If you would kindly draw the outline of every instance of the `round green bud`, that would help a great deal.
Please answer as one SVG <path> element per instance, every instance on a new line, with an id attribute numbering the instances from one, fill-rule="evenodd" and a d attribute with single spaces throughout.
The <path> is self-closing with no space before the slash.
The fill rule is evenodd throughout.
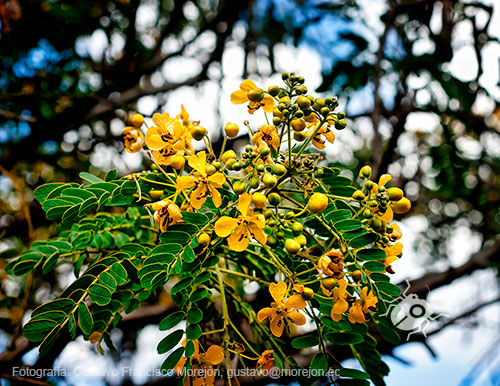
<path id="1" fill-rule="evenodd" d="M 363 216 L 368 219 L 369 219 L 373 218 L 374 214 L 373 211 L 367 208 L 363 212 Z"/>
<path id="2" fill-rule="evenodd" d="M 335 122 L 335 128 L 338 130 L 342 130 L 346 128 L 347 123 L 345 119 L 342 119 Z"/>
<path id="3" fill-rule="evenodd" d="M 266 219 L 271 218 L 273 215 L 273 211 L 269 209 L 268 209 L 263 212 L 263 213 Z"/>
<path id="4" fill-rule="evenodd" d="M 282 239 L 286 236 L 285 235 L 283 231 L 278 231 L 276 234 L 276 238 L 278 239 Z"/>
<path id="5" fill-rule="evenodd" d="M 301 234 L 303 231 L 303 225 L 299 222 L 294 222 L 292 225 L 292 231 L 296 234 Z"/>
<path id="6" fill-rule="evenodd" d="M 247 96 L 249 100 L 255 102 L 259 102 L 263 100 L 264 96 L 264 92 L 262 89 L 258 88 L 254 88 L 247 93 Z"/>
<path id="7" fill-rule="evenodd" d="M 372 170 L 370 166 L 366 165 L 361 168 L 359 174 L 360 177 L 365 178 L 367 179 L 371 177 Z"/>
<path id="8" fill-rule="evenodd" d="M 246 185 L 244 182 L 240 181 L 237 181 L 233 183 L 233 189 L 235 193 L 239 195 L 245 192 L 246 190 Z"/>
<path id="9" fill-rule="evenodd" d="M 234 169 L 234 165 L 239 162 L 235 159 L 232 158 L 230 159 L 226 162 L 226 165 L 227 169 L 232 170 Z"/>
<path id="10" fill-rule="evenodd" d="M 307 238 L 302 234 L 295 236 L 293 239 L 302 247 L 306 245 L 307 243 Z"/>
<path id="11" fill-rule="evenodd" d="M 278 95 L 280 90 L 279 86 L 273 85 L 268 88 L 268 93 L 272 96 L 274 97 Z"/>
<path id="12" fill-rule="evenodd" d="M 273 123 L 275 126 L 279 126 L 282 122 L 281 118 L 280 118 L 276 116 L 273 119 Z"/>
<path id="13" fill-rule="evenodd" d="M 264 172 L 265 169 L 264 165 L 257 165 L 256 168 L 256 170 L 260 173 Z"/>
<path id="14" fill-rule="evenodd" d="M 289 79 L 289 74 L 287 72 L 283 72 L 282 75 L 282 80 L 285 81 Z"/>
<path id="15" fill-rule="evenodd" d="M 299 96 L 296 101 L 296 102 L 302 110 L 308 110 L 311 105 L 311 100 L 308 98 L 304 96 Z"/>
<path id="16" fill-rule="evenodd" d="M 362 201 L 365 197 L 365 196 L 361 190 L 357 190 L 352 194 L 352 198 L 356 199 L 354 200 Z"/>
<path id="17" fill-rule="evenodd" d="M 255 189 L 260 185 L 260 181 L 258 177 L 253 177 L 249 180 L 249 184 L 250 188 Z"/>
<path id="18" fill-rule="evenodd" d="M 285 248 L 289 254 L 296 254 L 300 249 L 301 247 L 299 243 L 292 239 L 287 239 L 285 242 Z"/>
<path id="19" fill-rule="evenodd" d="M 304 141 L 307 137 L 305 133 L 303 132 L 294 132 L 293 135 L 294 139 L 299 142 L 300 142 Z"/>
<path id="20" fill-rule="evenodd" d="M 215 166 L 213 165 L 207 165 L 205 169 L 208 176 L 210 176 L 214 174 L 217 170 Z"/>
<path id="21" fill-rule="evenodd" d="M 274 174 L 280 176 L 285 175 L 287 171 L 287 169 L 284 165 L 278 164 L 276 164 L 272 166 L 271 171 Z"/>
<path id="22" fill-rule="evenodd" d="M 393 201 L 397 201 L 401 200 L 404 196 L 404 192 L 399 188 L 395 187 L 392 187 L 387 190 L 387 194 L 390 200 Z"/>
<path id="23" fill-rule="evenodd" d="M 276 186 L 278 181 L 276 177 L 277 176 L 271 175 L 273 174 L 265 173 L 263 177 L 263 181 L 264 185 L 268 188 L 272 188 Z"/>
<path id="24" fill-rule="evenodd" d="M 245 165 L 243 162 L 239 161 L 235 163 L 231 166 L 233 166 L 233 170 L 238 171 L 242 169 Z"/>
<path id="25" fill-rule="evenodd" d="M 275 237 L 271 235 L 270 234 L 267 238 L 267 244 L 271 246 L 275 246 L 277 244 L 277 240 L 276 237 Z"/>
<path id="26" fill-rule="evenodd" d="M 268 199 L 269 204 L 274 206 L 278 206 L 280 204 L 281 200 L 281 198 L 279 194 L 272 192 L 274 193 L 269 194 Z"/>
<path id="27" fill-rule="evenodd" d="M 264 157 L 268 156 L 270 153 L 270 148 L 266 146 L 265 146 L 260 149 L 260 155 Z"/>
<path id="28" fill-rule="evenodd" d="M 327 116 L 330 112 L 330 108 L 325 106 L 320 109 L 320 114 L 324 116 Z"/>

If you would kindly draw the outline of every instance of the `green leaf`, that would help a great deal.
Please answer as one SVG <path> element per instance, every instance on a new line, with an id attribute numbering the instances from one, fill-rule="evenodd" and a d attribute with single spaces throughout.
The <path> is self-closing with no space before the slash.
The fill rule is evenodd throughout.
<path id="1" fill-rule="evenodd" d="M 184 347 L 179 347 L 171 353 L 163 363 L 161 369 L 164 371 L 169 371 L 173 369 L 179 361 L 181 358 L 184 352 Z"/>
<path id="2" fill-rule="evenodd" d="M 81 179 L 82 179 L 92 184 L 98 183 L 102 183 L 105 181 L 100 178 L 89 173 L 85 172 L 81 172 L 79 175 Z"/>
<path id="3" fill-rule="evenodd" d="M 68 329 L 72 340 L 76 338 L 76 322 L 75 318 L 73 314 L 70 314 L 68 317 Z"/>
<path id="4" fill-rule="evenodd" d="M 85 335 L 89 335 L 92 331 L 94 324 L 93 318 L 87 306 L 84 302 L 80 302 L 78 308 L 78 316 L 80 327 L 82 331 Z"/>
<path id="5" fill-rule="evenodd" d="M 347 377 L 355 379 L 368 379 L 370 378 L 368 374 L 363 371 L 356 369 L 345 368 L 341 368 L 338 372 L 340 376 L 345 377 Z"/>
<path id="6" fill-rule="evenodd" d="M 186 329 L 186 335 L 187 339 L 194 340 L 195 340 L 201 337 L 202 331 L 200 326 L 196 324 L 190 324 Z"/>
<path id="7" fill-rule="evenodd" d="M 56 189 L 61 187 L 65 185 L 66 184 L 60 183 L 50 183 L 42 185 L 35 189 L 34 194 L 35 199 L 37 199 L 42 205 L 45 200 L 46 200 L 48 195 Z"/>
<path id="8" fill-rule="evenodd" d="M 391 321 L 385 318 L 380 318 L 377 323 L 377 325 L 382 336 L 385 340 L 392 344 L 396 345 L 400 343 L 400 336 L 398 332 Z"/>
<path id="9" fill-rule="evenodd" d="M 163 354 L 169 351 L 177 345 L 180 341 L 184 335 L 184 331 L 179 329 L 173 332 L 164 338 L 160 341 L 157 347 L 157 350 L 158 354 Z"/>
<path id="10" fill-rule="evenodd" d="M 185 356 L 188 358 L 192 356 L 195 352 L 195 347 L 193 341 L 189 340 L 188 340 L 185 346 Z"/>
<path id="11" fill-rule="evenodd" d="M 390 278 L 385 274 L 377 273 L 373 273 L 371 274 L 370 275 L 370 279 L 376 282 L 389 282 L 390 280 Z"/>
<path id="12" fill-rule="evenodd" d="M 54 253 L 47 258 L 42 267 L 42 274 L 45 275 L 51 271 L 54 267 L 58 260 L 59 255 L 58 251 Z"/>
<path id="13" fill-rule="evenodd" d="M 127 272 L 123 266 L 119 263 L 116 263 L 111 266 L 110 271 L 111 275 L 113 276 L 116 281 L 117 285 L 122 285 L 126 283 L 128 279 L 128 275 Z"/>
<path id="14" fill-rule="evenodd" d="M 371 272 L 383 272 L 385 269 L 385 264 L 380 262 L 368 262 L 363 265 L 363 268 Z"/>
<path id="15" fill-rule="evenodd" d="M 352 379 L 343 378 L 335 380 L 337 386 L 369 386 L 372 384 L 368 381 L 366 380 Z M 383 385 L 383 383 L 381 383 L 377 382 L 376 385 Z"/>
<path id="16" fill-rule="evenodd" d="M 80 199 L 80 202 L 84 202 L 86 200 L 90 198 L 96 198 L 94 194 L 84 189 L 80 188 L 81 189 L 73 188 L 70 188 L 66 189 L 62 192 L 61 197 L 75 197 Z"/>
<path id="17" fill-rule="evenodd" d="M 198 308 L 192 308 L 188 311 L 187 316 L 187 321 L 192 324 L 200 323 L 203 318 L 203 314 L 202 311 Z"/>
<path id="18" fill-rule="evenodd" d="M 194 284 L 199 284 L 209 280 L 211 277 L 211 273 L 208 271 L 203 271 L 205 272 L 201 272 L 198 276 L 196 276 L 194 280 Z"/>
<path id="19" fill-rule="evenodd" d="M 343 232 L 352 231 L 361 228 L 363 225 L 361 221 L 355 219 L 353 220 L 345 220 L 337 222 L 334 226 L 335 229 L 339 232 Z"/>
<path id="20" fill-rule="evenodd" d="M 109 181 L 113 180 L 117 178 L 117 171 L 116 169 L 112 169 L 108 171 L 105 176 L 105 181 Z"/>
<path id="21" fill-rule="evenodd" d="M 368 233 L 363 235 L 356 237 L 349 241 L 349 246 L 354 249 L 357 249 L 365 247 L 369 245 L 378 240 L 379 236 L 374 233 Z"/>
<path id="22" fill-rule="evenodd" d="M 101 306 L 107 305 L 111 300 L 112 293 L 111 292 L 108 288 L 100 284 L 93 284 L 89 289 L 89 294 L 92 301 L 93 302 Z"/>
<path id="23" fill-rule="evenodd" d="M 195 225 L 200 226 L 200 227 L 206 225 L 209 221 L 209 217 L 203 214 L 194 212 L 182 212 L 182 218 L 184 222 Z"/>
<path id="24" fill-rule="evenodd" d="M 66 223 L 70 222 L 76 218 L 78 217 L 80 208 L 82 206 L 78 205 L 75 205 L 71 207 L 64 212 L 61 221 L 62 223 Z"/>
<path id="25" fill-rule="evenodd" d="M 69 209 L 71 206 L 67 205 L 69 206 L 59 206 L 53 207 L 46 211 L 46 218 L 51 221 L 53 221 L 57 220 L 63 215 L 65 211 Z"/>
<path id="26" fill-rule="evenodd" d="M 117 287 L 117 283 L 115 279 L 111 274 L 107 272 L 104 272 L 99 275 L 99 279 L 98 283 L 104 286 L 109 289 L 112 294 L 115 291 Z"/>
<path id="27" fill-rule="evenodd" d="M 364 339 L 362 335 L 352 332 L 332 332 L 334 333 L 329 333 L 325 336 L 327 340 L 336 345 L 348 345 L 355 344 L 363 342 Z"/>
<path id="28" fill-rule="evenodd" d="M 299 349 L 311 347 L 315 346 L 319 344 L 319 340 L 318 336 L 311 335 L 308 335 L 304 336 L 298 337 L 292 340 L 291 344 L 293 348 Z"/>
<path id="29" fill-rule="evenodd" d="M 196 256 L 191 246 L 189 245 L 188 245 L 184 248 L 183 257 L 184 261 L 188 263 L 190 263 L 194 261 Z"/>
<path id="30" fill-rule="evenodd" d="M 39 348 L 39 354 L 41 357 L 45 355 L 51 350 L 52 346 L 58 335 L 62 327 L 62 326 L 58 325 L 48 334 L 41 344 Z"/>
<path id="31" fill-rule="evenodd" d="M 56 321 L 52 320 L 41 319 L 37 319 L 29 322 L 23 327 L 23 334 L 29 341 L 36 342 L 42 342 L 53 329 L 60 324 Z"/>
<path id="32" fill-rule="evenodd" d="M 374 248 L 372 249 L 365 249 L 359 250 L 356 254 L 359 259 L 364 260 L 371 261 L 378 260 L 382 260 L 386 258 L 386 252 L 383 250 L 378 248 Z"/>
<path id="33" fill-rule="evenodd" d="M 178 311 L 169 315 L 165 318 L 159 323 L 159 330 L 162 331 L 168 330 L 174 327 L 180 323 L 185 318 L 186 314 L 182 311 Z"/>
<path id="34" fill-rule="evenodd" d="M 166 244 L 173 243 L 178 243 L 184 245 L 188 243 L 190 241 L 191 237 L 188 233 L 176 231 L 172 231 L 168 230 L 170 231 L 165 232 L 160 235 L 160 240 L 161 242 Z"/>
<path id="35" fill-rule="evenodd" d="M 340 221 L 346 220 L 351 218 L 352 214 L 350 210 L 346 209 L 341 209 L 339 210 L 334 210 L 325 215 L 324 218 L 328 221 L 332 222 L 334 224 Z"/>
<path id="36" fill-rule="evenodd" d="M 54 300 L 44 304 L 36 308 L 32 313 L 31 317 L 33 318 L 38 315 L 50 311 L 60 311 L 66 314 L 72 311 L 75 305 L 74 301 L 70 299 L 64 298 L 61 298 Z"/>
<path id="37" fill-rule="evenodd" d="M 50 310 L 52 311 L 47 311 L 36 315 L 31 318 L 31 321 L 42 319 L 55 321 L 59 323 L 63 322 L 67 315 L 65 312 L 58 310 Z"/>
<path id="38" fill-rule="evenodd" d="M 205 298 L 210 296 L 210 293 L 204 288 L 198 288 L 192 293 L 189 300 L 194 303 L 196 303 L 201 300 Z"/>
<path id="39" fill-rule="evenodd" d="M 189 286 L 193 281 L 193 277 L 188 277 L 186 278 L 181 280 L 174 285 L 171 289 L 171 294 L 175 294 L 181 291 Z"/>
<path id="40" fill-rule="evenodd" d="M 328 363 L 327 359 L 323 353 L 319 351 L 313 358 L 310 365 L 311 370 L 316 370 L 316 372 L 325 374 L 324 373 L 328 368 Z"/>
<path id="41" fill-rule="evenodd" d="M 398 286 L 388 282 L 377 282 L 375 285 L 380 291 L 394 297 L 398 296 L 401 294 L 401 290 Z"/>
<path id="42" fill-rule="evenodd" d="M 79 212 L 79 216 L 82 216 L 90 211 L 96 206 L 98 202 L 97 198 L 93 195 L 91 195 L 93 196 L 87 199 L 80 205 Z"/>

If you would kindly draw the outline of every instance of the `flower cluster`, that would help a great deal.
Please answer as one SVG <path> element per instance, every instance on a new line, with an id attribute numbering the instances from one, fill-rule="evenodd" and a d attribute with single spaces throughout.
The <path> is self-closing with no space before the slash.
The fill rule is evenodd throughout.
<path id="1" fill-rule="evenodd" d="M 347 125 L 345 114 L 336 110 L 339 104 L 336 97 L 316 98 L 310 96 L 301 76 L 283 73 L 284 87 L 272 86 L 265 90 L 250 80 L 245 80 L 231 96 L 233 104 L 245 104 L 251 115 L 261 110 L 266 122 L 254 128 L 244 120 L 245 132 L 235 123 L 229 122 L 224 126 L 225 137 L 220 152 L 214 152 L 207 130 L 191 119 L 182 105 L 180 115 L 154 114 L 145 135 L 140 131 L 145 119 L 137 113 L 124 131 L 125 149 L 131 153 L 144 149 L 154 164 L 156 172 L 162 179 L 147 180 L 147 176 L 137 175 L 164 190 L 155 189 L 145 194 L 150 202 L 145 205 L 162 233 L 183 222 L 187 212 L 205 213 L 210 221 L 197 232 L 194 258 L 202 262 L 209 256 L 216 256 L 219 280 L 214 284 L 223 297 L 224 325 L 218 332 L 225 332 L 220 346 L 211 345 L 205 353 L 200 353 L 198 340 L 193 355 L 178 362 L 178 369 L 189 363 L 191 367 L 209 368 L 220 364 L 231 353 L 247 359 L 243 346 L 253 350 L 248 344 L 228 339 L 230 322 L 224 296 L 224 275 L 253 280 L 268 288 L 270 305 L 246 314 L 258 334 L 273 337 L 300 335 L 301 326 L 315 322 L 319 331 L 324 327 L 315 314 L 318 309 L 334 323 L 370 323 L 385 306 L 377 285 L 385 274 L 394 272 L 392 265 L 402 255 L 401 231 L 393 216 L 409 212 L 411 204 L 399 187 L 389 187 L 391 175 L 383 175 L 375 182 L 370 180 L 372 172 L 368 165 L 360 169 L 358 181 L 350 181 L 325 162 L 323 150 L 335 142 L 334 130 L 343 130 Z M 273 365 L 277 347 L 274 338 L 264 343 L 264 352 L 253 359 L 259 368 L 268 369 Z M 227 139 L 247 135 L 250 143 L 242 149 L 226 150 Z M 203 142 L 207 149 L 195 153 L 193 141 Z M 199 384 L 212 384 L 214 379 L 201 379 Z"/>

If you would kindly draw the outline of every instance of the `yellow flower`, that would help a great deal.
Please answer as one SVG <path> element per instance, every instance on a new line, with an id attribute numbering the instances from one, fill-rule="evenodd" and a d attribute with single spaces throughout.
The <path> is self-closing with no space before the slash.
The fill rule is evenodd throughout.
<path id="1" fill-rule="evenodd" d="M 188 162 L 190 166 L 194 169 L 194 176 L 182 176 L 177 178 L 176 185 L 177 191 L 180 191 L 191 188 L 196 185 L 196 189 L 191 194 L 190 199 L 190 203 L 193 208 L 198 209 L 205 203 L 208 193 L 212 198 L 213 202 L 216 207 L 218 207 L 222 204 L 221 196 L 217 189 L 222 187 L 226 180 L 224 174 L 217 172 L 210 176 L 207 175 L 206 168 L 206 153 L 203 150 L 196 155 L 189 157 Z"/>
<path id="2" fill-rule="evenodd" d="M 154 159 L 160 164 L 168 166 L 173 155 L 177 154 L 182 155 L 193 152 L 193 148 L 191 142 L 191 137 L 187 127 L 183 126 L 177 117 L 170 117 L 169 113 L 160 114 L 158 113 L 153 115 L 153 121 L 156 126 L 152 126 L 147 130 L 145 141 L 148 147 L 152 150 Z"/>
<path id="3" fill-rule="evenodd" d="M 333 293 L 333 300 L 334 304 L 332 308 L 331 315 L 332 319 L 337 322 L 341 320 L 343 315 L 349 308 L 348 304 L 346 300 L 347 294 L 346 288 L 348 283 L 343 279 L 338 281 L 338 287 L 334 288 Z"/>
<path id="4" fill-rule="evenodd" d="M 361 298 L 356 301 L 350 308 L 348 318 L 351 323 L 362 323 L 366 322 L 365 314 L 367 314 L 371 311 L 376 311 L 376 305 L 378 301 L 377 297 L 373 296 L 373 291 L 368 292 L 368 287 L 363 287 L 361 295 Z"/>
<path id="5" fill-rule="evenodd" d="M 234 104 L 241 104 L 249 102 L 248 106 L 248 110 L 251 115 L 258 109 L 259 109 L 261 106 L 266 113 L 271 113 L 275 107 L 274 100 L 271 96 L 267 94 L 263 94 L 262 100 L 260 97 L 255 98 L 251 94 L 259 94 L 262 90 L 258 88 L 252 81 L 247 79 L 242 82 L 240 86 L 240 90 L 236 91 L 231 94 L 231 102 Z"/>
<path id="6" fill-rule="evenodd" d="M 318 149 L 325 149 L 325 142 L 334 143 L 335 137 L 334 133 L 329 129 L 329 125 L 324 124 L 316 133 L 312 139 L 311 143 Z M 306 134 L 308 137 L 312 136 L 317 127 L 318 123 L 308 124 L 309 129 Z"/>
<path id="7" fill-rule="evenodd" d="M 343 277 L 343 271 L 342 273 L 343 265 L 343 256 L 342 252 L 338 251 L 339 250 L 332 249 L 324 255 L 319 258 L 318 265 L 318 270 L 322 271 L 326 276 L 334 277 L 339 278 Z"/>
<path id="8" fill-rule="evenodd" d="M 254 134 L 252 138 L 252 142 L 260 148 L 262 147 L 264 142 L 270 147 L 276 150 L 280 145 L 280 140 L 276 128 L 273 126 L 267 125 L 263 125 L 258 132 Z"/>
<path id="9" fill-rule="evenodd" d="M 384 258 L 384 263 L 386 267 L 386 271 L 390 273 L 394 273 L 394 270 L 392 268 L 391 263 L 398 260 L 402 253 L 403 244 L 400 242 L 398 242 L 393 245 L 389 247 L 385 248 L 386 256 L 385 260 Z"/>
<path id="10" fill-rule="evenodd" d="M 123 129 L 125 150 L 130 153 L 135 153 L 139 151 L 143 148 L 144 142 L 144 135 L 140 129 L 132 126 L 128 126 Z"/>
<path id="11" fill-rule="evenodd" d="M 306 301 L 299 295 L 292 295 L 285 301 L 285 296 L 287 292 L 287 287 L 286 282 L 270 283 L 269 291 L 274 300 L 270 307 L 263 308 L 257 315 L 257 319 L 261 322 L 267 318 L 270 320 L 270 327 L 272 334 L 277 337 L 281 337 L 286 323 L 290 322 L 296 325 L 304 325 L 306 321 L 305 317 L 297 311 L 291 311 L 291 309 L 300 310 L 306 308 Z"/>
<path id="12" fill-rule="evenodd" d="M 243 251 L 248 247 L 251 236 L 262 244 L 267 243 L 267 237 L 263 230 L 265 226 L 265 217 L 261 214 L 254 214 L 252 210 L 249 209 L 251 202 L 251 194 L 245 193 L 240 196 L 238 204 L 238 209 L 241 214 L 237 219 L 226 216 L 223 216 L 216 222 L 214 227 L 216 234 L 220 237 L 228 237 L 228 244 L 231 249 L 238 252 Z"/>
<path id="13" fill-rule="evenodd" d="M 274 364 L 274 358 L 272 357 L 274 353 L 274 350 L 265 350 L 261 355 L 258 360 L 257 363 L 257 367 L 267 370 L 269 370 Z"/>
<path id="14" fill-rule="evenodd" d="M 393 229 L 392 233 L 389 236 L 392 241 L 394 241 L 398 240 L 402 237 L 402 233 L 398 224 L 394 223 L 395 224 L 391 224 L 391 226 Z"/>
<path id="15" fill-rule="evenodd" d="M 155 212 L 153 217 L 155 222 L 159 223 L 161 231 L 165 233 L 167 226 L 173 225 L 177 223 L 182 219 L 182 215 L 179 208 L 176 204 L 169 200 L 164 200 L 152 204 L 152 207 Z"/>
<path id="16" fill-rule="evenodd" d="M 192 386 L 213 385 L 215 378 L 215 373 L 213 370 L 213 366 L 220 364 L 224 359 L 224 354 L 222 348 L 217 345 L 210 346 L 205 353 L 199 353 L 199 344 L 198 340 L 194 340 L 195 351 L 193 355 L 190 357 L 191 363 L 192 374 L 194 374 L 196 378 L 192 382 Z M 174 371 L 180 376 L 188 358 L 182 357 L 176 365 L 175 364 Z M 190 379 L 188 378 L 185 385 L 191 385 Z M 186 342 L 184 339 L 183 345 L 185 346 Z"/>

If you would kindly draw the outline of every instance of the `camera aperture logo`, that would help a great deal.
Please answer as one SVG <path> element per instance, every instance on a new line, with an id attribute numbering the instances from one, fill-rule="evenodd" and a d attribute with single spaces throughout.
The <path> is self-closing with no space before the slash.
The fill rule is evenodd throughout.
<path id="1" fill-rule="evenodd" d="M 381 316 L 389 316 L 394 326 L 403 331 L 411 331 L 407 336 L 407 341 L 409 340 L 410 336 L 416 333 L 422 333 L 426 337 L 426 329 L 430 324 L 433 321 L 442 317 L 446 317 L 449 315 L 441 314 L 433 315 L 433 310 L 429 303 L 425 300 L 420 298 L 415 294 L 406 295 L 410 287 L 410 283 L 406 279 L 407 287 L 402 295 L 388 302 L 390 304 L 386 313 Z"/>

